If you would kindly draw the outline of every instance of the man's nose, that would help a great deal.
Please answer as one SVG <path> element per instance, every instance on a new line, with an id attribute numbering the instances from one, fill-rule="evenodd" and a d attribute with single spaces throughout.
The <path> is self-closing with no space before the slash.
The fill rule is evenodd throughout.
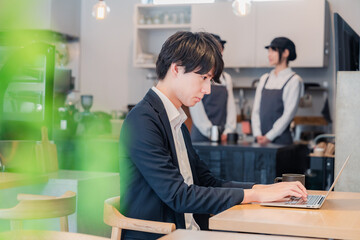
<path id="1" fill-rule="evenodd" d="M 205 81 L 202 87 L 202 92 L 205 94 L 210 94 L 211 92 L 211 80 L 207 80 L 209 81 Z"/>

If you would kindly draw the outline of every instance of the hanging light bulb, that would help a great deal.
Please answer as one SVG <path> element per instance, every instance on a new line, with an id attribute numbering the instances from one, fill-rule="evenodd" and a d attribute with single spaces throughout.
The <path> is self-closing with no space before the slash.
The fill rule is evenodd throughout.
<path id="1" fill-rule="evenodd" d="M 234 0 L 232 6 L 233 11 L 235 15 L 240 16 L 245 16 L 249 14 L 251 10 L 251 0 Z"/>
<path id="2" fill-rule="evenodd" d="M 93 8 L 92 14 L 96 19 L 101 20 L 105 18 L 106 18 L 110 11 L 110 9 L 106 4 L 104 0 L 99 0 L 99 2 L 94 5 Z"/>

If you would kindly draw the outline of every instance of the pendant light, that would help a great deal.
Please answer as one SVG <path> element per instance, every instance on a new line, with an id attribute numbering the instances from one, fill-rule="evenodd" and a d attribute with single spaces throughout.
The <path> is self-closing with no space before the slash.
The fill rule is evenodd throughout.
<path id="1" fill-rule="evenodd" d="M 93 6 L 93 10 L 92 13 L 93 17 L 94 17 L 99 20 L 104 20 L 102 19 L 106 18 L 110 11 L 110 9 L 106 4 L 104 0 L 100 0 Z"/>
<path id="2" fill-rule="evenodd" d="M 240 16 L 245 16 L 249 14 L 251 10 L 251 6 L 252 2 L 251 0 L 234 0 L 232 4 L 232 8 L 235 15 Z"/>

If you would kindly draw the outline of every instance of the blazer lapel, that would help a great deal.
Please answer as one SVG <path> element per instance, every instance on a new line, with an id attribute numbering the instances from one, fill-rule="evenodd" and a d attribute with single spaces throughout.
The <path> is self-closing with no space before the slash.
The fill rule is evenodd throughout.
<path id="1" fill-rule="evenodd" d="M 144 98 L 144 100 L 145 100 L 150 103 L 150 104 L 159 115 L 159 117 L 166 133 L 167 138 L 170 146 L 172 159 L 174 160 L 174 164 L 178 167 L 179 167 L 178 162 L 175 145 L 174 140 L 171 129 L 170 123 L 164 106 L 161 100 L 157 94 L 151 89 L 150 89 Z"/>

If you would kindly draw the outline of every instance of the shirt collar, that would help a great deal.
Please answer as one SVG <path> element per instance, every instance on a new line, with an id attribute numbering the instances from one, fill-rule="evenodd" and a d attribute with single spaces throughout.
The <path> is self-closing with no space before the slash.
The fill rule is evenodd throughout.
<path id="1" fill-rule="evenodd" d="M 177 109 L 173 103 L 168 99 L 168 97 L 163 94 L 160 90 L 155 87 L 152 87 L 152 89 L 159 97 L 163 103 L 169 120 L 172 127 L 176 128 L 181 127 L 181 126 L 185 121 L 187 118 L 186 114 L 185 113 L 181 107 Z"/>
<path id="2" fill-rule="evenodd" d="M 292 73 L 293 73 L 292 69 L 289 67 L 287 68 L 286 68 L 282 70 L 278 73 L 277 77 L 287 76 L 291 74 Z M 277 76 L 275 74 L 275 70 L 274 68 L 271 72 L 271 75 Z"/>

